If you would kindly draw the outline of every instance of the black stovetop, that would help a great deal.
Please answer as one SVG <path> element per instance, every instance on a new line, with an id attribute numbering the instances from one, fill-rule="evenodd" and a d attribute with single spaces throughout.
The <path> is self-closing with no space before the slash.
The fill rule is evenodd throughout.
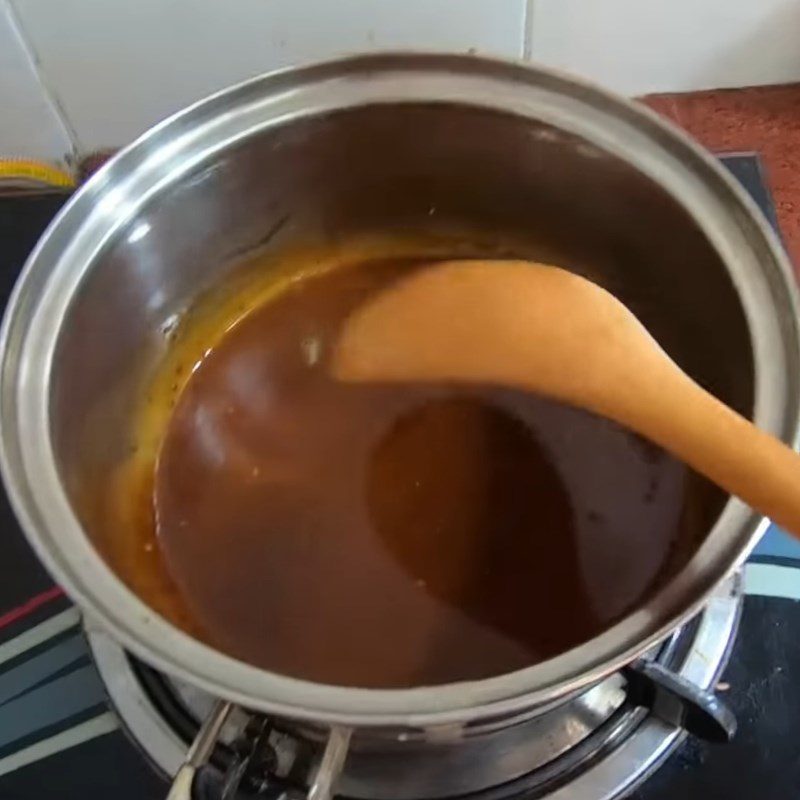
<path id="1" fill-rule="evenodd" d="M 169 786 L 127 737 L 106 702 L 103 687 L 82 636 L 78 614 L 46 574 L 27 545 L 10 510 L 5 494 L 0 490 L 0 799 L 27 800 L 114 798 L 118 800 L 162 800 Z M 739 733 L 730 745 L 710 745 L 689 739 L 632 797 L 636 800 L 673 800 L 677 798 L 712 800 L 782 800 L 800 793 L 800 758 L 797 754 L 795 722 L 800 701 L 800 625 L 800 546 L 776 529 L 770 529 L 748 565 L 745 580 L 746 593 L 740 631 L 729 665 L 719 685 L 739 719 Z M 0 293 L 4 305 L 22 264 L 45 227 L 67 197 L 61 194 L 0 196 Z M 747 188 L 774 224 L 774 211 L 755 154 L 726 157 L 725 163 Z"/>

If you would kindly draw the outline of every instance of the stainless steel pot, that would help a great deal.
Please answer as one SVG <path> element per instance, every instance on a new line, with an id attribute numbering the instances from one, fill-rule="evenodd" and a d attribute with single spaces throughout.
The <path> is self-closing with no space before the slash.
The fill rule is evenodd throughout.
<path id="1" fill-rule="evenodd" d="M 268 75 L 225 91 L 162 123 L 114 158 L 77 193 L 48 230 L 26 266 L 6 314 L 2 332 L 2 470 L 16 512 L 41 559 L 81 606 L 141 658 L 221 697 L 282 716 L 349 725 L 416 727 L 495 719 L 548 707 L 630 661 L 698 610 L 709 592 L 743 559 L 765 524 L 739 501 L 730 500 L 680 575 L 642 607 L 590 642 L 535 667 L 483 681 L 409 690 L 379 691 L 316 685 L 258 669 L 217 652 L 168 623 L 131 592 L 98 552 L 90 522 L 76 512 L 87 463 L 112 466 L 124 450 L 133 407 L 129 388 L 148 374 L 167 346 L 164 334 L 203 290 L 224 279 L 241 253 L 259 247 L 276 252 L 298 241 L 326 242 L 353 233 L 387 228 L 475 230 L 476 247 L 491 252 L 498 234 L 520 241 L 517 253 L 584 271 L 630 301 L 669 351 L 704 384 L 787 442 L 795 442 L 800 404 L 797 308 L 792 279 L 781 247 L 753 204 L 710 156 L 642 107 L 560 75 L 520 65 L 455 56 L 389 55 L 356 58 Z"/>

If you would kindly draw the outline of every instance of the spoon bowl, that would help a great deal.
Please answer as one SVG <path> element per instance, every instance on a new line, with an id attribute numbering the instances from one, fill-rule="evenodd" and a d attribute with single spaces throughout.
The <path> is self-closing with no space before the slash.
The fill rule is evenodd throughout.
<path id="1" fill-rule="evenodd" d="M 523 261 L 473 261 L 445 261 L 411 275 L 361 306 L 345 324 L 332 360 L 332 373 L 342 381 L 413 382 L 444 381 L 508 386 L 545 395 L 609 418 L 651 440 L 796 535 L 800 534 L 800 457 L 704 390 L 674 363 L 634 315 L 617 298 L 593 282 L 558 267 Z"/>

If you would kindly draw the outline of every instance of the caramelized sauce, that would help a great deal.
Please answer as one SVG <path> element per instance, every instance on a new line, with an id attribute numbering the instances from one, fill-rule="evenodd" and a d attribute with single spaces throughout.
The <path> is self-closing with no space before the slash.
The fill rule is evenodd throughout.
<path id="1" fill-rule="evenodd" d="M 644 599 L 671 568 L 675 546 L 696 534 L 692 513 L 706 487 L 681 464 L 607 420 L 536 397 L 494 388 L 363 386 L 337 384 L 328 376 L 326 362 L 339 327 L 351 308 L 414 265 L 399 259 L 365 261 L 296 280 L 246 315 L 205 354 L 180 393 L 162 443 L 153 488 L 157 542 L 182 604 L 204 638 L 231 654 L 269 670 L 321 682 L 364 687 L 406 687 L 486 677 L 528 666 L 587 641 Z"/>

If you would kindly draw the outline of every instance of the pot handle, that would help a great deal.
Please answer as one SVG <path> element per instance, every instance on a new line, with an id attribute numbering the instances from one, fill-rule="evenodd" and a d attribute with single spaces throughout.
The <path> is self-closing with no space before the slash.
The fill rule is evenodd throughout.
<path id="1" fill-rule="evenodd" d="M 314 774 L 313 780 L 308 792 L 307 800 L 332 800 L 335 792 L 336 783 L 343 768 L 349 747 L 352 729 L 345 727 L 332 727 L 319 763 Z"/>
<path id="2" fill-rule="evenodd" d="M 231 703 L 223 701 L 218 701 L 209 715 L 204 722 L 187 753 L 186 758 L 174 778 L 166 800 L 192 800 L 193 794 L 193 787 L 197 773 L 207 762 L 214 748 L 221 730 L 231 712 L 233 707 Z"/>
<path id="3" fill-rule="evenodd" d="M 225 773 L 221 775 L 208 763 L 221 731 L 233 708 L 231 703 L 219 700 L 201 727 L 174 779 L 166 800 L 198 800 L 203 797 L 215 800 L 229 800 L 238 796 L 240 784 L 245 777 L 254 759 L 264 746 L 270 729 L 268 719 L 259 714 L 250 718 L 254 729 L 247 741 L 247 752 L 235 758 Z M 306 796 L 307 800 L 332 800 L 349 748 L 352 728 L 335 726 L 330 728 L 329 734 L 312 775 L 310 786 Z M 260 797 L 270 787 L 264 780 L 255 793 Z"/>
<path id="4" fill-rule="evenodd" d="M 638 659 L 623 670 L 628 683 L 629 697 L 635 705 L 649 708 L 664 721 L 678 725 L 693 735 L 708 742 L 723 743 L 730 741 L 735 734 L 737 727 L 736 717 L 726 704 L 711 692 L 701 688 L 657 662 L 646 659 Z"/>

